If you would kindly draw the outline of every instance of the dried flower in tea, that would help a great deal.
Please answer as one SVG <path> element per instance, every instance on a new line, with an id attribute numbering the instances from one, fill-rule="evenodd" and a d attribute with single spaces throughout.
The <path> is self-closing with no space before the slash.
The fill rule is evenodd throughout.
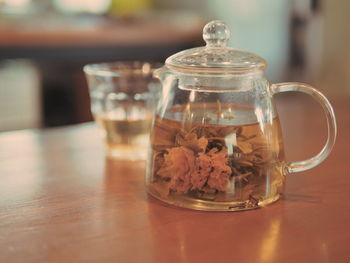
<path id="1" fill-rule="evenodd" d="M 269 129 L 262 131 L 257 123 L 237 126 L 228 125 L 188 123 L 184 124 L 178 121 L 156 117 L 152 139 L 153 157 L 153 173 L 151 185 L 165 200 L 169 196 L 186 195 L 191 198 L 197 198 L 205 200 L 230 201 L 245 201 L 251 205 L 281 192 L 280 188 L 283 184 L 283 177 L 278 169 L 278 161 L 283 159 L 283 150 L 280 140 L 278 123 L 271 124 Z M 274 186 L 270 193 L 266 191 L 267 180 Z"/>

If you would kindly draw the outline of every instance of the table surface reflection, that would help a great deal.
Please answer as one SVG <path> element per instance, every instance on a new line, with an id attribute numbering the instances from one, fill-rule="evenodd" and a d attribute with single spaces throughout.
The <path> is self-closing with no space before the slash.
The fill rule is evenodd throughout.
<path id="1" fill-rule="evenodd" d="M 348 151 L 350 144 L 347 137 L 350 133 L 349 97 L 332 100 L 338 120 L 339 136 L 333 153 L 323 164 L 309 171 L 288 176 L 284 199 L 262 209 L 242 212 L 202 212 L 170 207 L 148 196 L 144 187 L 144 163 L 105 160 L 99 132 L 94 125 L 88 124 L 38 131 L 32 130 L 0 133 L 0 248 L 1 262 L 229 262 L 330 262 L 350 262 L 349 244 L 350 240 L 350 185 Z M 295 160 L 309 157 L 317 152 L 325 141 L 326 125 L 320 108 L 308 98 L 289 96 L 279 98 L 279 108 L 288 159 Z"/>

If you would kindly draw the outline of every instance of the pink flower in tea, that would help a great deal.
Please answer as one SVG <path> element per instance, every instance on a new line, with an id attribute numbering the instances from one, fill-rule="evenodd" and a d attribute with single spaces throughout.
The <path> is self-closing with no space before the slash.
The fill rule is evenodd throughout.
<path id="1" fill-rule="evenodd" d="M 195 157 L 193 151 L 190 150 L 184 147 L 176 147 L 168 149 L 168 153 L 164 157 L 164 164 L 159 170 L 157 174 L 162 177 L 170 178 L 170 183 L 169 187 L 170 189 L 185 193 L 189 191 L 191 187 L 191 183 L 190 176 L 194 169 L 195 161 Z"/>
<path id="2" fill-rule="evenodd" d="M 226 147 L 220 151 L 216 148 L 211 149 L 208 153 L 203 152 L 204 148 L 207 144 L 207 141 L 204 137 L 196 141 L 196 143 L 200 152 L 195 153 L 192 149 L 197 148 L 193 144 L 189 144 L 186 140 L 180 141 L 189 147 L 182 146 L 170 148 L 164 156 L 164 161 L 157 173 L 158 176 L 170 179 L 168 186 L 172 190 L 184 193 L 186 193 L 191 190 L 200 190 L 205 191 L 212 190 L 225 191 L 228 183 L 229 177 L 232 172 L 231 168 L 227 164 L 228 160 Z M 196 139 L 197 137 L 193 138 L 188 136 L 184 138 Z"/>
<path id="3" fill-rule="evenodd" d="M 226 191 L 227 184 L 229 179 L 229 177 L 232 172 L 231 168 L 227 164 L 228 158 L 226 148 L 220 151 L 216 148 L 212 148 L 208 153 L 200 153 L 196 159 L 195 172 L 191 174 L 192 189 L 205 190 L 205 183 L 211 188 L 221 191 Z"/>
<path id="4" fill-rule="evenodd" d="M 220 191 L 226 191 L 228 181 L 229 177 L 232 172 L 231 167 L 227 165 L 227 150 L 223 148 L 220 152 L 216 148 L 212 148 L 207 154 L 211 157 L 211 162 L 212 168 L 208 181 L 208 186 L 209 186 Z"/>
<path id="5" fill-rule="evenodd" d="M 210 174 L 212 168 L 211 159 L 207 154 L 201 152 L 196 159 L 195 164 L 195 171 L 191 174 L 191 178 L 192 188 L 194 190 L 202 190 L 202 189 L 206 183 Z"/>

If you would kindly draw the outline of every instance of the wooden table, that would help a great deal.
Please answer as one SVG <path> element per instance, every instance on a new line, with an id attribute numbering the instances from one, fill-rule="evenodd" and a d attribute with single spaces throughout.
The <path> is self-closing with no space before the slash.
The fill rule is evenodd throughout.
<path id="1" fill-rule="evenodd" d="M 90 124 L 36 131 L 19 131 L 0 134 L 0 262 L 186 262 L 345 262 L 350 262 L 350 191 L 349 162 L 350 108 L 349 97 L 332 100 L 338 118 L 339 134 L 336 146 L 330 157 L 321 165 L 307 172 L 288 176 L 285 196 L 283 200 L 261 209 L 243 212 L 201 212 L 170 207 L 146 195 L 144 187 L 144 164 L 104 160 L 103 146 L 95 126 Z M 281 115 L 288 158 L 293 160 L 309 157 L 319 150 L 324 140 L 324 122 L 319 108 L 304 97 L 287 96 L 279 98 Z"/>

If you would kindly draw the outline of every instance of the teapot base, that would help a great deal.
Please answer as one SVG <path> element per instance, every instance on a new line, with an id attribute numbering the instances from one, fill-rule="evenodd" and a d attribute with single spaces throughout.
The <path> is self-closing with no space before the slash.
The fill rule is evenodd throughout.
<path id="1" fill-rule="evenodd" d="M 209 201 L 191 198 L 186 196 L 177 196 L 175 197 L 170 195 L 166 198 L 162 197 L 158 192 L 152 191 L 152 189 L 148 189 L 148 193 L 153 197 L 168 204 L 179 207 L 189 209 L 203 211 L 241 211 L 255 209 L 263 207 L 277 201 L 281 198 L 281 194 L 278 194 L 269 198 L 261 200 L 258 200 L 253 197 L 247 200 L 243 201 Z"/>

